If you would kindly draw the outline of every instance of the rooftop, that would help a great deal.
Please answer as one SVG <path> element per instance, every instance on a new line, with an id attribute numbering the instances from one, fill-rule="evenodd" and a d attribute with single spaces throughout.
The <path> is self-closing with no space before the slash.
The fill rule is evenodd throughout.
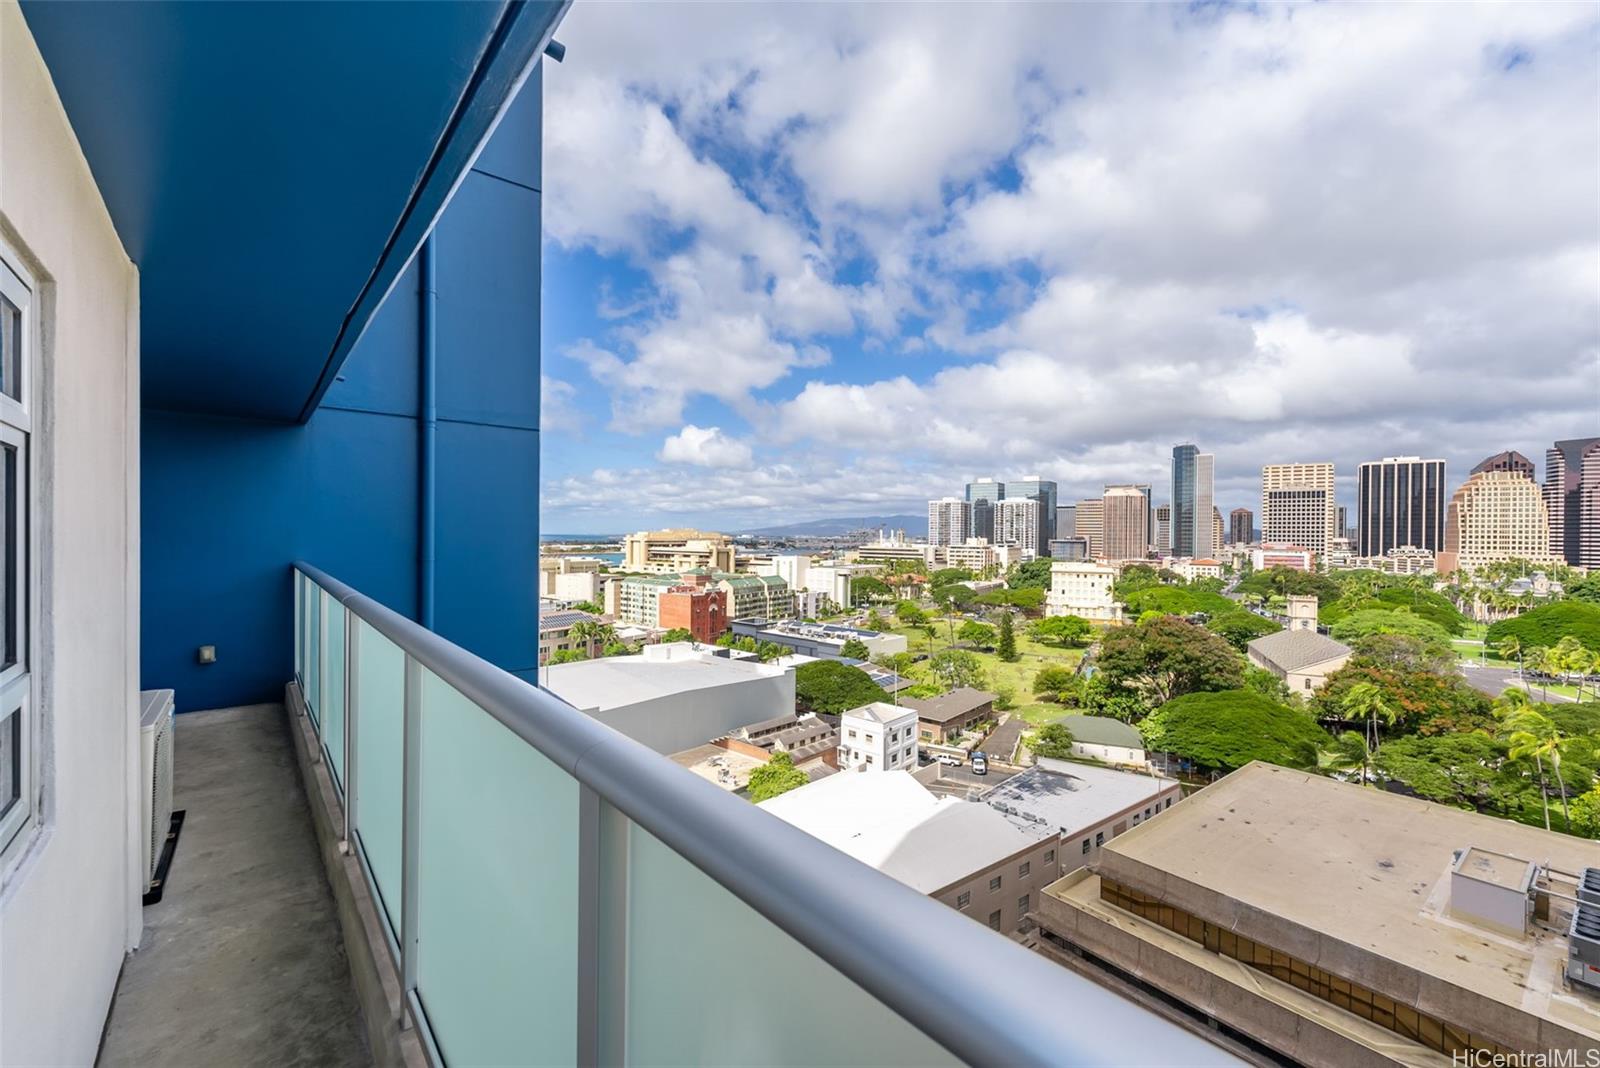
<path id="1" fill-rule="evenodd" d="M 986 805 L 933 795 L 906 771 L 835 774 L 762 803 L 760 807 L 807 833 L 923 893 L 935 893 L 1040 841 L 1043 835 L 1023 833 Z"/>
<path id="2" fill-rule="evenodd" d="M 754 769 L 763 765 L 764 761 L 751 756 L 710 744 L 705 744 L 670 755 L 670 760 L 727 791 L 734 792 L 748 787 L 750 774 Z"/>
<path id="3" fill-rule="evenodd" d="M 906 707 L 914 709 L 918 712 L 919 719 L 931 722 L 942 723 L 961 717 L 996 699 L 996 694 L 967 687 L 961 687 L 939 697 L 917 700 L 908 699 L 905 703 Z"/>
<path id="4" fill-rule="evenodd" d="M 1450 874 L 1457 850 L 1468 848 L 1509 858 L 1524 857 L 1569 873 L 1600 865 L 1600 844 L 1500 819 L 1255 762 L 1191 796 L 1164 815 L 1106 843 L 1100 869 L 1110 877 L 1127 862 L 1173 891 L 1188 883 L 1232 915 L 1231 900 L 1353 949 L 1436 977 L 1445 982 L 1600 1039 L 1600 1000 L 1564 992 L 1559 974 L 1566 957 L 1565 937 L 1540 927 L 1526 940 L 1499 935 L 1448 915 Z"/>
<path id="5" fill-rule="evenodd" d="M 591 613 L 583 611 L 570 610 L 541 613 L 539 619 L 539 628 L 541 632 L 567 629 L 577 622 L 586 620 L 598 621 L 599 617 Z"/>
<path id="6" fill-rule="evenodd" d="M 1175 784 L 1174 780 L 1042 757 L 1036 765 L 1014 776 L 985 794 L 981 800 L 1017 828 L 1032 831 L 1038 829 L 1068 835 L 1103 822 L 1122 812 L 1140 806 Z"/>
<path id="7" fill-rule="evenodd" d="M 688 642 L 652 645 L 639 655 L 607 657 L 551 666 L 540 671 L 540 684 L 582 711 L 603 711 L 669 695 L 763 679 L 782 674 L 786 670 L 751 661 L 719 657 Z"/>
<path id="8" fill-rule="evenodd" d="M 874 702 L 843 712 L 843 718 L 871 721 L 884 724 L 888 724 L 913 715 L 915 710 L 909 707 L 900 707 L 884 702 Z"/>
<path id="9" fill-rule="evenodd" d="M 1108 717 L 1097 716 L 1069 715 L 1056 721 L 1067 728 L 1076 742 L 1140 749 L 1144 748 L 1144 742 L 1138 730 L 1130 725 Z"/>
<path id="10" fill-rule="evenodd" d="M 1294 671 L 1349 655 L 1352 651 L 1350 647 L 1313 630 L 1284 630 L 1252 640 L 1248 644 L 1249 651 L 1286 672 Z"/>

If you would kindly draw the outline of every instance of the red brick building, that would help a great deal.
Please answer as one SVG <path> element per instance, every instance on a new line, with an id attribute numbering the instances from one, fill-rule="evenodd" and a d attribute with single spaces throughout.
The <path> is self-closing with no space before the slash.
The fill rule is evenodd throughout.
<path id="1" fill-rule="evenodd" d="M 700 583 L 675 586 L 661 593 L 658 600 L 658 625 L 664 629 L 685 628 L 698 642 L 713 643 L 728 630 L 728 613 L 725 593 Z"/>

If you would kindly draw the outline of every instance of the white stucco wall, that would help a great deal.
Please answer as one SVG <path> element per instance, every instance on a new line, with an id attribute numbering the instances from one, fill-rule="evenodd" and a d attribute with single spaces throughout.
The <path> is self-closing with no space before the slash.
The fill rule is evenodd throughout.
<path id="1" fill-rule="evenodd" d="M 44 333 L 33 442 L 42 492 L 42 594 L 34 666 L 40 682 L 43 803 L 39 835 L 0 879 L 0 1064 L 92 1064 L 123 954 L 139 937 L 137 806 L 138 552 L 138 278 L 122 247 L 21 13 L 13 0 L 0 0 L 0 231 L 36 279 Z"/>
<path id="2" fill-rule="evenodd" d="M 739 727 L 767 720 L 795 714 L 795 678 L 793 670 L 762 675 L 722 685 L 671 693 L 606 710 L 589 712 L 594 718 L 662 754 L 668 755 L 702 745 Z"/>

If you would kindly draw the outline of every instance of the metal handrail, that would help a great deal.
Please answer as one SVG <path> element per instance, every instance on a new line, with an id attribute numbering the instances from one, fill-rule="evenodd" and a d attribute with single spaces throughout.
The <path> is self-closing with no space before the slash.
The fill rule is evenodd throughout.
<path id="1" fill-rule="evenodd" d="M 1235 1058 L 1200 1037 L 1021 946 L 698 777 L 554 696 L 496 667 L 308 564 L 293 566 L 370 626 L 604 800 L 967 1064 L 1044 1065 L 1233 1064 Z"/>

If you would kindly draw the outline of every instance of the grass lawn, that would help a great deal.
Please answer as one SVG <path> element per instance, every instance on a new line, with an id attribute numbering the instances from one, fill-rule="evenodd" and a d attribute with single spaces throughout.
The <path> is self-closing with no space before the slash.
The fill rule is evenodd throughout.
<path id="1" fill-rule="evenodd" d="M 1001 661 L 997 654 L 971 650 L 982 665 L 988 689 L 1008 687 L 1018 705 L 1013 711 L 1035 727 L 1057 719 L 1069 712 L 1057 704 L 1033 701 L 1032 681 L 1040 668 L 1047 666 L 1075 667 L 1084 654 L 1082 649 L 1064 649 L 1035 641 L 1026 634 L 1026 623 L 1019 619 L 1016 628 L 1016 642 L 1019 659 L 1011 663 Z M 908 627 L 891 618 L 885 630 L 905 636 L 908 641 L 908 651 L 915 655 L 931 652 L 929 639 L 919 627 Z M 932 654 L 951 647 L 949 624 L 942 619 L 937 622 L 937 633 L 931 644 Z M 913 667 L 911 674 L 921 682 L 932 678 L 924 661 Z"/>

